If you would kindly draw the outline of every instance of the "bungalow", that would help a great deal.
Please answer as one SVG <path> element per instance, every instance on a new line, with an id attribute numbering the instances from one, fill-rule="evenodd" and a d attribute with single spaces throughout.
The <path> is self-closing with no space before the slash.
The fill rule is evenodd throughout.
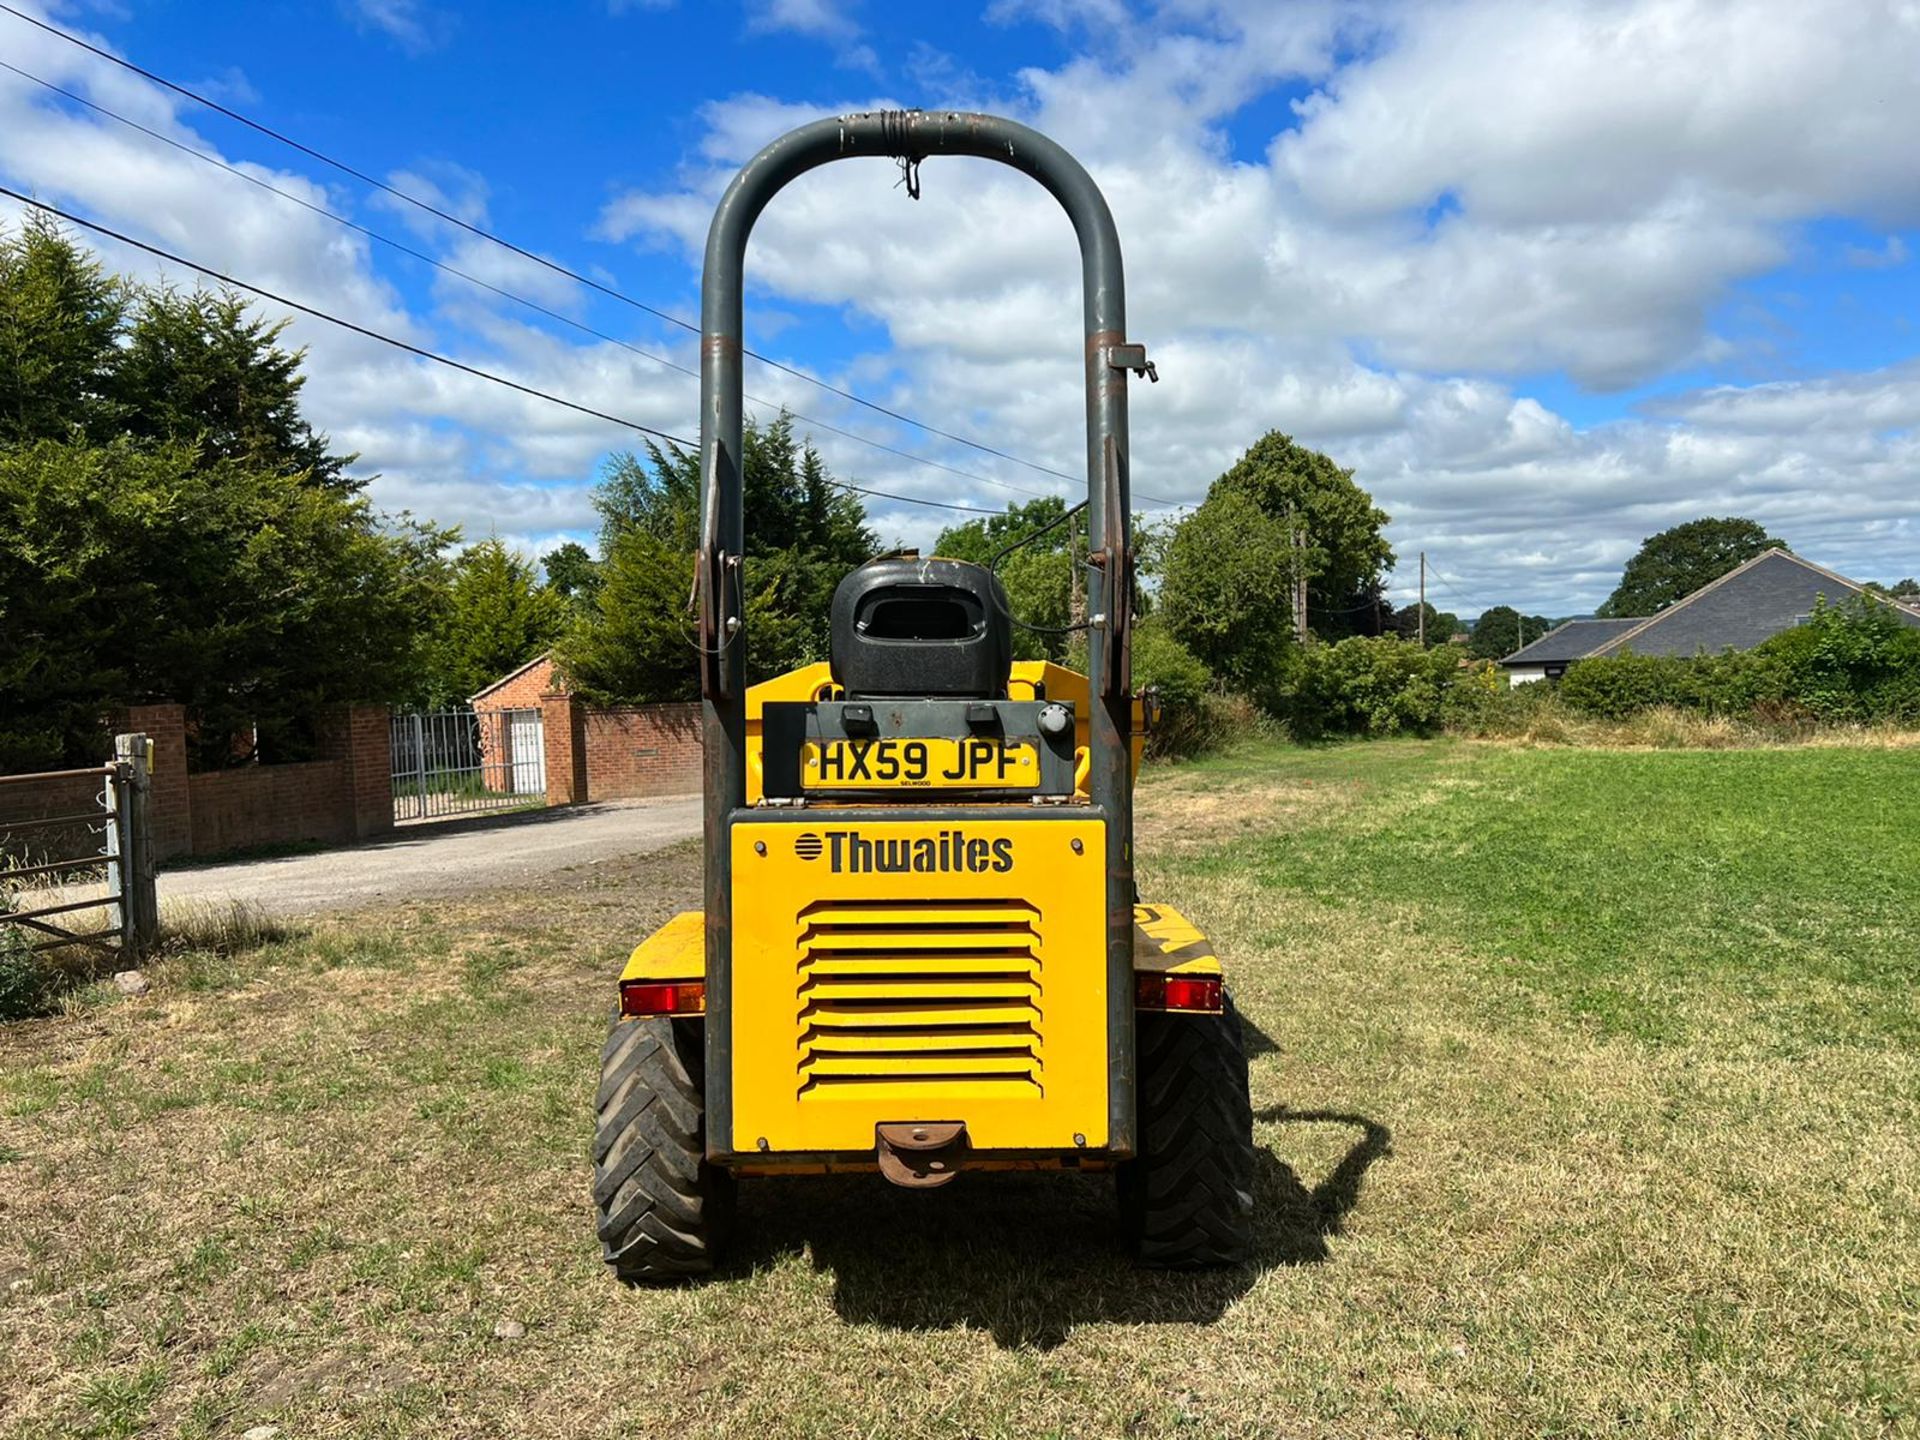
<path id="1" fill-rule="evenodd" d="M 1624 654 L 1691 656 L 1752 648 L 1774 635 L 1807 621 L 1822 598 L 1835 605 L 1864 592 L 1862 585 L 1777 547 L 1763 553 L 1651 617 L 1569 621 L 1499 661 L 1513 685 L 1560 677 L 1573 661 Z M 1905 622 L 1920 628 L 1920 609 L 1897 603 L 1893 608 Z"/>

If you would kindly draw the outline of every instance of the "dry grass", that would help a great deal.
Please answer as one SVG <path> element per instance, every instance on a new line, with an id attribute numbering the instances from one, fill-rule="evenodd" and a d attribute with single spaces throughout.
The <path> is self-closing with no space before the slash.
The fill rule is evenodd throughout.
<path id="1" fill-rule="evenodd" d="M 57 1009 L 70 1015 L 84 1012 L 103 997 L 87 990 L 114 972 L 133 966 L 114 943 L 85 943 L 88 937 L 99 937 L 119 924 L 118 904 L 109 901 L 104 879 L 82 880 L 30 880 L 9 885 L 0 894 L 0 903 L 21 910 L 100 897 L 100 906 L 60 915 L 57 923 L 80 941 L 28 957 L 16 951 L 4 955 L 7 963 L 33 967 L 33 988 L 38 991 L 26 1013 Z M 234 898 L 219 901 L 187 898 L 162 901 L 158 944 L 146 963 L 182 954 L 227 961 L 298 934 L 298 928 L 271 918 L 256 905 Z M 26 937 L 20 932 L 0 936 L 17 944 Z M 0 1023 L 16 1017 L 0 1009 Z"/>
<path id="2" fill-rule="evenodd" d="M 628 942 L 698 893 L 694 849 L 584 870 L 567 884 L 360 916 L 223 959 L 186 949 L 162 961 L 155 995 L 0 1031 L 0 1436 L 230 1434 L 274 1422 L 289 1436 L 910 1435 L 1881 1434 L 1917 1426 L 1920 1068 L 1910 1023 L 1920 916 L 1900 892 L 1832 895 L 1830 874 L 1889 863 L 1883 830 L 1920 819 L 1908 754 L 1835 750 L 1706 788 L 1694 766 L 1777 764 L 1769 754 L 1609 756 L 1457 744 L 1252 753 L 1155 778 L 1142 790 L 1143 887 L 1200 917 L 1230 960 L 1250 1027 L 1261 1164 L 1258 1263 L 1205 1277 L 1140 1273 L 1121 1259 L 1099 1180 L 979 1177 L 918 1197 L 860 1178 L 748 1186 L 741 1251 L 723 1276 L 685 1291 L 622 1291 L 599 1266 L 584 1183 L 588 1104 L 610 979 Z M 1861 815 L 1853 846 L 1768 910 L 1746 892 L 1773 883 L 1753 854 L 1777 815 L 1803 813 L 1804 840 L 1846 846 L 1830 815 L 1884 791 L 1888 811 Z M 1689 836 L 1710 862 L 1643 912 L 1603 882 L 1643 861 L 1633 842 L 1705 803 L 1725 812 Z M 1515 848 L 1557 816 L 1552 864 L 1587 863 L 1556 902 Z M 1624 813 L 1602 825 L 1566 801 L 1567 787 Z M 1510 895 L 1465 873 L 1481 865 L 1513 874 Z M 526 1324 L 524 1339 L 493 1338 L 503 1316 Z"/>
<path id="3" fill-rule="evenodd" d="M 1768 722 L 1749 717 L 1712 715 L 1670 706 L 1650 707 L 1618 721 L 1583 715 L 1545 699 L 1547 703 L 1518 709 L 1478 738 L 1497 743 L 1538 746 L 1572 746 L 1608 749 L 1740 749 L 1792 747 L 1906 749 L 1920 747 L 1920 730 L 1889 723 L 1818 723 L 1805 719 Z"/>

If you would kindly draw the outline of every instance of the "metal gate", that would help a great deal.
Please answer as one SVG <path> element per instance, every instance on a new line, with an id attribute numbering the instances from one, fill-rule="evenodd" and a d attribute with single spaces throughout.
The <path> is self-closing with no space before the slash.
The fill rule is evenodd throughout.
<path id="1" fill-rule="evenodd" d="M 35 954 L 77 945 L 135 956 L 154 942 L 159 928 L 149 808 L 151 748 L 146 735 L 120 735 L 115 740 L 115 759 L 102 767 L 0 776 L 0 947 Z M 15 795 L 40 797 L 41 805 L 24 807 L 11 802 Z"/>
<path id="2" fill-rule="evenodd" d="M 465 708 L 430 711 L 395 711 L 390 718 L 392 796 L 396 823 L 521 808 L 545 803 L 546 786 L 543 715 L 539 708 L 474 710 Z"/>

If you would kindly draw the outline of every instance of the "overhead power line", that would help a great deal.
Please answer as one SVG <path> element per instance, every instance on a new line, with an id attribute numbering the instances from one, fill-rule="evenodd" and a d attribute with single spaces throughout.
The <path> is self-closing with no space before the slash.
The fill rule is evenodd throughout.
<path id="1" fill-rule="evenodd" d="M 372 329 L 233 276 L 1 185 L 0 195 L 202 275 L 415 356 L 593 418 L 630 429 L 697 452 L 698 443 L 678 435 L 565 398 Z M 929 500 L 882 491 L 838 480 L 828 480 L 836 487 L 863 495 L 910 504 L 980 515 L 1000 515 L 1002 511 Z"/>
<path id="2" fill-rule="evenodd" d="M 699 372 L 471 274 L 231 164 L 1 59 L 0 68 L 204 163 L 473 286 L 665 368 L 698 380 Z M 913 463 L 1039 499 L 1044 494 L 906 451 L 798 411 L 786 411 L 808 425 Z M 776 407 L 778 402 L 748 393 L 746 400 L 763 406 Z"/>
<path id="3" fill-rule="evenodd" d="M 0 10 L 95 56 L 208 109 L 442 221 L 572 281 L 697 335 L 701 328 L 685 318 L 649 304 L 524 247 L 238 111 L 0 0 Z M 776 370 L 894 420 L 971 449 L 1077 485 L 1082 478 L 944 429 L 879 403 L 744 346 L 741 353 Z M 1142 493 L 1139 497 L 1164 506 L 1176 503 Z"/>
<path id="4" fill-rule="evenodd" d="M 1435 580 L 1453 598 L 1464 606 L 1472 607 L 1477 603 L 1463 594 L 1428 560 L 1427 570 L 1429 578 Z"/>

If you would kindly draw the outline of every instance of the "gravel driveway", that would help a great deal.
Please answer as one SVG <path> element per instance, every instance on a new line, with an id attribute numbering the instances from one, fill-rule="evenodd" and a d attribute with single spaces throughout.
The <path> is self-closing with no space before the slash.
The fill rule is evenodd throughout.
<path id="1" fill-rule="evenodd" d="M 701 833 L 700 797 L 686 796 L 562 807 L 512 815 L 406 826 L 379 841 L 328 851 L 165 870 L 157 878 L 160 901 L 241 899 L 277 915 L 356 909 L 373 903 L 443 896 L 522 883 L 546 873 L 656 850 Z"/>

